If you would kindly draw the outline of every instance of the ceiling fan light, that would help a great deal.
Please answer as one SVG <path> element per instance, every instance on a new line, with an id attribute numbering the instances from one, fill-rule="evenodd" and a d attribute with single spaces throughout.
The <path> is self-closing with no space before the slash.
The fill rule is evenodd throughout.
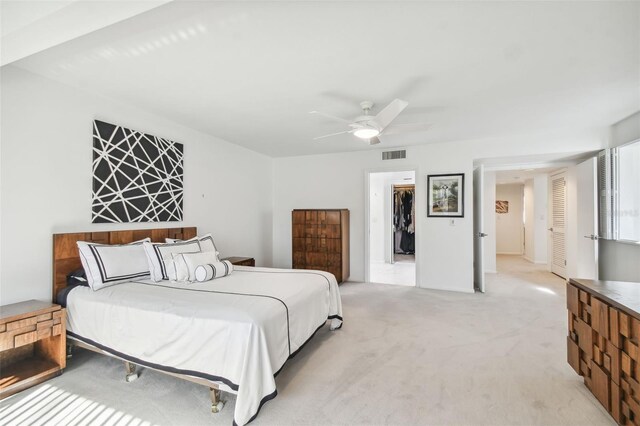
<path id="1" fill-rule="evenodd" d="M 377 129 L 368 127 L 363 127 L 365 128 L 360 128 L 356 130 L 353 134 L 357 137 L 363 139 L 369 139 L 377 136 L 381 133 Z"/>

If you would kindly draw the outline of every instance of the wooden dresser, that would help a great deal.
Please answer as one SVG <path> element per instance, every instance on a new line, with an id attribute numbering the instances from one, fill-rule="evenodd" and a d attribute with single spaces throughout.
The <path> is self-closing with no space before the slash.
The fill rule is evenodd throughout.
<path id="1" fill-rule="evenodd" d="M 327 271 L 335 275 L 339 284 L 345 281 L 349 278 L 349 209 L 312 209 L 310 210 L 292 210 L 292 265 L 294 269 L 311 269 Z"/>
<path id="2" fill-rule="evenodd" d="M 568 334 L 567 342 L 568 350 L 567 361 L 577 373 L 584 377 L 584 383 L 619 425 L 640 425 L 640 365 L 639 361 L 640 339 L 640 283 L 575 279 L 571 279 L 567 284 Z"/>
<path id="3" fill-rule="evenodd" d="M 233 265 L 242 266 L 246 266 L 255 267 L 255 259 L 251 257 L 245 257 L 231 256 L 233 257 L 229 257 L 220 259 L 221 260 L 227 260 L 233 264 Z"/>
<path id="4" fill-rule="evenodd" d="M 57 375 L 61 374 L 66 365 L 66 326 L 65 310 L 56 304 L 32 300 L 25 302 L 17 303 L 0 307 L 0 399 L 42 382 Z"/>

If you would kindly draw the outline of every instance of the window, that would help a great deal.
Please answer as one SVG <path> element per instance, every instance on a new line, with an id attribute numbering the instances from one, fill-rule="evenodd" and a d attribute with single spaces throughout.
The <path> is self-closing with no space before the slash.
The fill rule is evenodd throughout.
<path id="1" fill-rule="evenodd" d="M 614 216 L 617 223 L 617 238 L 614 239 L 636 242 L 640 242 L 640 141 L 636 141 L 616 148 L 614 153 L 614 192 L 615 196 L 614 201 Z"/>

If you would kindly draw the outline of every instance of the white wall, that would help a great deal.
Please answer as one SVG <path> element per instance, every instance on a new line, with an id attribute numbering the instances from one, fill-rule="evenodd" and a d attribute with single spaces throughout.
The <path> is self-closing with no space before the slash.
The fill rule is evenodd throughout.
<path id="1" fill-rule="evenodd" d="M 599 279 L 610 280 L 631 281 L 640 282 L 640 250 L 640 246 L 613 241 L 600 240 L 599 243 Z M 611 126 L 610 133 L 610 147 L 614 147 L 640 139 L 640 111 Z"/>
<path id="2" fill-rule="evenodd" d="M 545 174 L 536 175 L 531 179 L 526 180 L 524 189 L 525 209 L 525 241 L 524 256 L 528 261 L 538 264 L 547 264 L 547 258 L 548 233 L 547 216 L 548 192 L 548 175 Z"/>
<path id="3" fill-rule="evenodd" d="M 534 245 L 534 251 L 533 262 L 539 264 L 547 264 L 547 251 L 549 235 L 547 220 L 548 198 L 548 175 L 542 174 L 534 176 L 533 181 L 534 210 L 532 220 L 534 223 L 534 233 L 533 237 Z"/>
<path id="4" fill-rule="evenodd" d="M 524 226 L 524 258 L 530 262 L 534 262 L 535 252 L 535 242 L 534 238 L 535 233 L 534 206 L 535 202 L 534 197 L 534 190 L 533 179 L 526 179 L 524 186 L 524 215 L 525 219 Z"/>
<path id="5" fill-rule="evenodd" d="M 365 230 L 366 226 L 365 209 L 365 172 L 369 170 L 386 171 L 399 168 L 416 169 L 416 207 L 418 238 L 416 250 L 418 287 L 473 292 L 473 232 L 472 179 L 473 163 L 475 159 L 589 151 L 601 148 L 605 144 L 602 129 L 571 135 L 547 135 L 543 138 L 524 139 L 518 138 L 447 142 L 407 147 L 407 159 L 381 161 L 381 150 L 309 156 L 274 158 L 274 267 L 291 267 L 291 210 L 297 208 L 348 208 L 351 212 L 351 281 L 362 281 L 364 277 Z M 465 218 L 454 219 L 454 227 L 447 218 L 426 218 L 426 175 L 440 173 L 465 173 Z"/>
<path id="6" fill-rule="evenodd" d="M 609 147 L 616 147 L 632 141 L 640 139 L 640 111 L 639 111 L 611 126 L 610 131 L 610 136 Z"/>
<path id="7" fill-rule="evenodd" d="M 566 213 L 565 230 L 566 268 L 567 278 L 572 278 L 577 277 L 578 261 L 578 237 L 577 216 L 580 212 L 578 210 L 578 204 L 577 189 L 578 183 L 576 166 L 566 168 Z"/>
<path id="8" fill-rule="evenodd" d="M 496 216 L 495 211 L 496 189 L 496 173 L 493 171 L 485 171 L 483 183 L 484 184 L 483 199 L 484 208 L 483 215 L 483 231 L 487 236 L 483 238 L 483 251 L 484 267 L 485 273 L 497 273 L 496 256 Z"/>
<path id="9" fill-rule="evenodd" d="M 517 184 L 502 184 L 496 186 L 496 200 L 504 200 L 509 202 L 509 211 L 505 214 L 499 214 L 494 212 L 494 217 L 496 221 L 496 252 L 499 254 L 523 254 L 523 212 L 524 206 L 523 202 L 524 188 L 523 184 Z"/>
<path id="10" fill-rule="evenodd" d="M 384 208 L 386 194 L 384 182 L 385 182 L 385 174 L 382 173 L 370 174 L 369 199 L 370 229 L 369 233 L 370 243 L 370 262 L 384 262 L 385 258 L 385 229 L 386 225 Z"/>
<path id="11" fill-rule="evenodd" d="M 49 301 L 51 295 L 52 273 L 52 233 L 183 226 L 197 226 L 200 233 L 212 232 L 223 256 L 232 255 L 254 256 L 258 264 L 271 266 L 272 230 L 272 160 L 265 156 L 176 124 L 164 118 L 62 85 L 11 66 L 1 68 L 2 111 L 0 187 L 1 209 L 0 216 L 1 240 L 0 305 L 33 298 Z M 185 144 L 185 173 L 184 222 L 135 224 L 91 224 L 91 191 L 92 119 L 100 119 L 168 138 Z"/>

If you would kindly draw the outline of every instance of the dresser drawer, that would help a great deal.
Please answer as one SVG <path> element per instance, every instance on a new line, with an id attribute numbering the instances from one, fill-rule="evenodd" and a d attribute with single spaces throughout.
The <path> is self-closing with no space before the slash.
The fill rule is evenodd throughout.
<path id="1" fill-rule="evenodd" d="M 295 224 L 299 224 L 304 225 L 305 221 L 305 212 L 303 211 L 293 211 L 292 214 L 292 222 L 295 226 Z"/>
<path id="2" fill-rule="evenodd" d="M 301 230 L 299 225 L 294 225 L 293 234 L 293 238 L 302 236 L 304 237 L 327 238 L 341 238 L 341 229 L 340 225 L 332 225 L 310 224 L 305 224 L 303 232 L 302 230 L 303 235 L 300 235 Z"/>
<path id="3" fill-rule="evenodd" d="M 322 253 L 323 252 L 307 252 L 305 256 L 305 261 L 306 265 L 314 265 L 324 267 L 327 265 L 327 260 L 328 256 L 326 252 Z"/>
<path id="4" fill-rule="evenodd" d="M 21 334 L 15 335 L 14 338 L 14 348 L 15 348 L 32 343 L 36 342 L 38 339 L 38 335 L 37 331 L 32 331 Z"/>
<path id="5" fill-rule="evenodd" d="M 38 323 L 50 320 L 52 320 L 53 316 L 53 313 L 49 312 L 51 313 L 47 313 L 40 315 L 38 315 L 37 318 Z"/>
<path id="6" fill-rule="evenodd" d="M 341 223 L 341 215 L 340 211 L 327 211 L 326 214 L 326 220 L 327 224 L 338 225 L 342 224 Z"/>
<path id="7" fill-rule="evenodd" d="M 306 228 L 304 224 L 293 224 L 292 231 L 292 237 L 295 238 L 303 238 L 307 235 L 305 232 Z"/>
<path id="8" fill-rule="evenodd" d="M 0 350 L 6 350 L 15 348 L 36 342 L 42 339 L 62 334 L 62 320 L 63 310 L 60 309 L 55 311 L 32 316 L 18 320 L 5 323 L 0 326 Z"/>
<path id="9" fill-rule="evenodd" d="M 329 253 L 327 257 L 327 265 L 330 267 L 336 267 L 340 268 L 342 265 L 342 257 L 340 253 Z"/>
<path id="10" fill-rule="evenodd" d="M 14 330 L 21 329 L 32 326 L 37 324 L 37 317 L 35 316 L 16 321 L 10 322 L 6 324 L 6 331 L 8 332 Z"/>
<path id="11" fill-rule="evenodd" d="M 306 263 L 306 253 L 302 251 L 299 251 L 295 252 L 294 250 L 293 255 L 293 268 L 296 269 L 301 267 L 305 265 Z"/>

